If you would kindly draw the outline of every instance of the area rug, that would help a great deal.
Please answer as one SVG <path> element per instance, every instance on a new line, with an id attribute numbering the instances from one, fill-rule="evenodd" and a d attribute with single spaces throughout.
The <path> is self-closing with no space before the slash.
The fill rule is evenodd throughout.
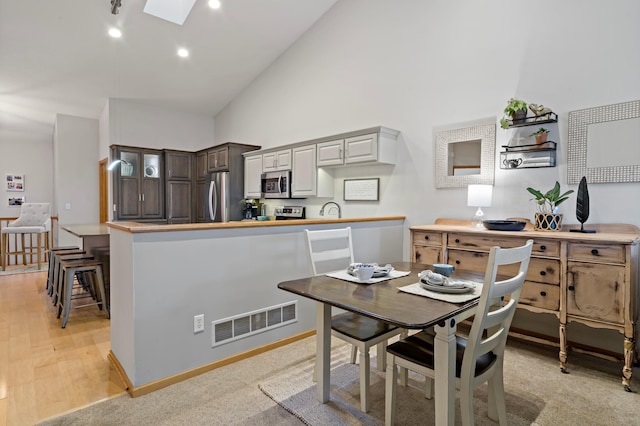
<path id="1" fill-rule="evenodd" d="M 43 263 L 40 269 L 38 269 L 37 265 L 17 265 L 7 266 L 5 271 L 2 271 L 2 268 L 0 266 L 0 276 L 6 275 L 10 275 L 27 273 L 40 272 L 47 271 L 47 264 Z"/>
<path id="2" fill-rule="evenodd" d="M 505 353 L 505 389 L 509 425 L 571 425 L 580 424 L 591 425 L 636 424 L 640 415 L 640 400 L 637 394 L 624 392 L 620 383 L 619 375 L 621 363 L 598 360 L 590 360 L 584 355 L 572 356 L 582 364 L 571 366 L 571 374 L 561 374 L 558 367 L 557 352 L 549 348 L 533 346 L 536 350 L 532 352 L 530 344 L 511 343 Z M 348 364 L 348 348 L 344 348 L 337 353 L 332 353 L 330 402 L 321 405 L 316 399 L 316 384 L 312 381 L 313 361 L 302 362 L 287 372 L 259 384 L 259 388 L 268 396 L 307 425 L 384 425 L 384 373 L 372 367 L 371 393 L 371 411 L 363 414 L 360 410 L 359 374 L 358 365 Z M 434 424 L 434 399 L 428 400 L 423 397 L 423 378 L 412 374 L 408 388 L 398 387 L 397 398 L 396 425 Z M 496 425 L 487 416 L 487 386 L 483 385 L 475 390 L 475 421 L 477 425 Z M 459 399 L 456 403 L 456 424 L 460 424 Z M 607 367 L 602 369 L 603 362 Z"/>

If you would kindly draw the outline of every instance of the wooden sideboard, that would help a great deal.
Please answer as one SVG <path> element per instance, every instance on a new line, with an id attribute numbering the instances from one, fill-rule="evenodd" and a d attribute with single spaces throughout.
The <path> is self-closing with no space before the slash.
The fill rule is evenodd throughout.
<path id="1" fill-rule="evenodd" d="M 570 227 L 563 227 L 563 231 L 535 231 L 529 223 L 523 231 L 492 231 L 476 227 L 471 222 L 454 219 L 437 219 L 434 224 L 410 227 L 411 261 L 427 264 L 448 263 L 459 269 L 485 271 L 489 251 L 492 246 L 513 247 L 524 245 L 529 238 L 535 241 L 526 281 L 519 302 L 519 308 L 538 313 L 551 313 L 559 319 L 559 357 L 561 371 L 566 372 L 567 350 L 567 323 L 575 321 L 591 327 L 616 330 L 624 335 L 622 385 L 629 391 L 635 350 L 638 304 L 640 229 L 633 225 L 591 225 L 587 227 L 598 231 L 591 234 L 567 231 Z"/>

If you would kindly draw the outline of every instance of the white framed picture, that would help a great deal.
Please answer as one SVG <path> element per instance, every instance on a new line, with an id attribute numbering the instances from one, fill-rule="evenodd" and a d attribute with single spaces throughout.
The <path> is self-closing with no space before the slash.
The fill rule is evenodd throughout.
<path id="1" fill-rule="evenodd" d="M 343 192 L 345 201 L 379 201 L 379 178 L 367 178 L 365 179 L 344 179 L 344 190 Z"/>
<path id="2" fill-rule="evenodd" d="M 24 192 L 24 174 L 6 174 L 6 190 L 14 192 Z"/>
<path id="3" fill-rule="evenodd" d="M 8 200 L 8 206 L 11 207 L 20 207 L 25 201 L 25 197 L 23 196 L 21 197 L 9 197 Z"/>

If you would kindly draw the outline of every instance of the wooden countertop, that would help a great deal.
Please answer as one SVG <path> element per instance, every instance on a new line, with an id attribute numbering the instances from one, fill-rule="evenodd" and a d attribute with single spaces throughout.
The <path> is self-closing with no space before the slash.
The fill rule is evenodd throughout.
<path id="1" fill-rule="evenodd" d="M 621 224 L 587 224 L 584 228 L 597 230 L 597 233 L 591 233 L 569 232 L 570 229 L 579 229 L 579 225 L 573 225 L 563 226 L 563 231 L 544 231 L 534 230 L 532 225 L 527 227 L 521 231 L 506 231 L 488 230 L 483 227 L 477 227 L 469 221 L 450 219 L 437 219 L 435 224 L 413 226 L 408 229 L 415 231 L 420 231 L 453 232 L 474 233 L 494 236 L 517 236 L 527 238 L 535 238 L 540 239 L 582 241 L 592 243 L 607 243 L 640 244 L 640 230 L 635 225 Z"/>
<path id="2" fill-rule="evenodd" d="M 131 233 L 147 233 L 166 232 L 223 229 L 264 227 L 281 226 L 317 225 L 318 224 L 331 224 L 381 221 L 404 220 L 406 216 L 385 216 L 381 217 L 350 218 L 330 219 L 306 219 L 255 221 L 241 221 L 206 223 L 174 224 L 153 224 L 134 222 L 107 222 L 109 227 Z"/>

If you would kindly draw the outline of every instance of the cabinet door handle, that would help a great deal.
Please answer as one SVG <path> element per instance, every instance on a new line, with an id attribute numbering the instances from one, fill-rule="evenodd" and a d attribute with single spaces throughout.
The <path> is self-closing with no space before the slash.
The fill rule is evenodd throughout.
<path id="1" fill-rule="evenodd" d="M 144 202 L 145 201 L 144 198 L 144 194 L 142 194 L 141 197 L 141 201 Z"/>
<path id="2" fill-rule="evenodd" d="M 543 276 L 547 275 L 546 274 L 546 271 L 540 271 L 540 275 Z"/>
<path id="3" fill-rule="evenodd" d="M 425 240 L 429 240 L 429 236 L 427 235 L 425 235 L 424 238 Z"/>
<path id="4" fill-rule="evenodd" d="M 540 251 L 544 251 L 546 250 L 546 246 L 545 245 L 541 245 L 540 247 Z"/>
<path id="5" fill-rule="evenodd" d="M 458 265 L 460 265 L 460 262 L 461 261 L 457 260 L 454 262 Z"/>
<path id="6" fill-rule="evenodd" d="M 540 294 L 540 295 L 544 297 L 544 295 L 545 297 L 547 293 L 545 291 L 541 291 Z"/>
<path id="7" fill-rule="evenodd" d="M 455 239 L 455 243 L 460 243 L 460 240 L 459 239 Z"/>
<path id="8" fill-rule="evenodd" d="M 570 291 L 574 291 L 575 289 L 573 285 L 569 285 L 571 286 L 568 286 L 568 290 Z"/>
<path id="9" fill-rule="evenodd" d="M 592 249 L 591 252 L 592 255 L 597 256 L 599 253 L 597 249 Z"/>

